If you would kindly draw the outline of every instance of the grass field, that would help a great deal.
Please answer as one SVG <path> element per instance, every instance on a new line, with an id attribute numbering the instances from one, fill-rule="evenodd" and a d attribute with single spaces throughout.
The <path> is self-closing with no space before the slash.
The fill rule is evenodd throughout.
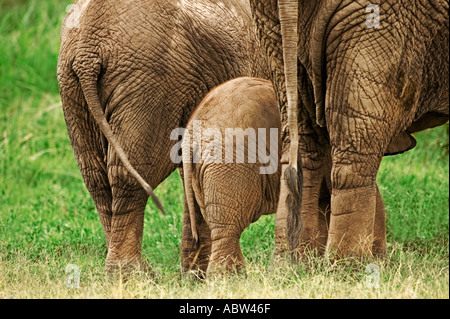
<path id="1" fill-rule="evenodd" d="M 247 276 L 235 276 L 199 282 L 180 277 L 180 247 L 183 198 L 181 180 L 176 172 L 155 190 L 169 213 L 163 217 L 150 202 L 147 207 L 143 243 L 143 254 L 156 271 L 156 279 L 135 276 L 125 283 L 119 280 L 107 280 L 103 271 L 106 249 L 102 229 L 93 203 L 84 185 L 76 164 L 68 138 L 62 113 L 56 78 L 56 66 L 59 47 L 59 29 L 69 1 L 47 0 L 0 0 L 0 294 L 0 298 L 449 298 L 449 178 L 448 127 L 442 127 L 417 134 L 418 147 L 405 154 L 384 159 L 378 177 L 387 212 L 388 242 L 388 255 L 385 259 L 370 261 L 379 268 L 379 288 L 369 285 L 374 274 L 366 271 L 367 264 L 354 265 L 351 269 L 340 264 L 334 265 L 323 259 L 312 259 L 308 262 L 295 267 L 284 260 L 271 262 L 274 234 L 274 216 L 265 216 L 246 230 L 241 241 L 243 252 L 247 262 Z M 68 264 L 78 265 L 80 272 L 80 288 L 70 289 L 65 282 L 73 272 L 65 273 Z"/>

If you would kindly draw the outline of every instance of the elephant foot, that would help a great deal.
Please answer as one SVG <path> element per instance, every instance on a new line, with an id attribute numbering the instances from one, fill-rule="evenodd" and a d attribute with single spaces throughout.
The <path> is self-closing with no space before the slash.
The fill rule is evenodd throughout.
<path id="1" fill-rule="evenodd" d="M 154 279 L 155 277 L 155 273 L 150 265 L 146 261 L 141 258 L 137 259 L 131 260 L 124 259 L 120 260 L 115 260 L 107 259 L 105 266 L 105 271 L 108 275 L 112 277 L 119 276 L 124 279 L 128 279 L 131 275 L 138 274 L 144 274 Z"/>
<path id="2" fill-rule="evenodd" d="M 206 274 L 209 262 L 211 247 L 211 240 L 210 240 L 203 244 L 195 245 L 197 247 L 191 248 L 187 253 L 186 250 L 182 250 L 182 258 L 183 256 L 182 265 L 182 275 L 188 279 L 199 280 L 203 280 L 206 278 Z"/>
<path id="3" fill-rule="evenodd" d="M 206 278 L 206 271 L 204 271 L 200 269 L 195 269 L 197 270 L 183 271 L 182 273 L 182 277 L 193 281 L 204 281 Z"/>
<path id="4" fill-rule="evenodd" d="M 236 274 L 240 275 L 241 274 L 245 274 L 245 266 L 244 261 L 232 256 L 227 256 L 214 261 L 210 262 L 207 269 L 207 278 L 216 277 L 220 277 L 225 275 Z"/>
<path id="5" fill-rule="evenodd" d="M 342 259 L 350 257 L 360 259 L 365 259 L 372 256 L 372 250 L 374 242 L 374 223 L 376 207 L 377 190 L 376 187 L 363 188 L 346 190 L 335 190 L 332 195 L 331 204 L 332 209 L 331 213 L 330 228 L 328 236 L 327 251 L 327 256 L 332 259 Z"/>
<path id="6" fill-rule="evenodd" d="M 289 254 L 289 250 L 288 245 L 286 239 L 286 220 L 285 218 L 281 220 L 280 220 L 277 215 L 275 223 L 275 244 L 272 258 L 275 259 L 284 258 Z"/>
<path id="7" fill-rule="evenodd" d="M 239 244 L 239 238 L 220 238 L 222 239 L 213 240 L 212 245 L 212 254 L 208 265 L 207 272 L 207 276 L 219 276 L 227 274 L 240 274 L 245 273 L 245 262 Z"/>

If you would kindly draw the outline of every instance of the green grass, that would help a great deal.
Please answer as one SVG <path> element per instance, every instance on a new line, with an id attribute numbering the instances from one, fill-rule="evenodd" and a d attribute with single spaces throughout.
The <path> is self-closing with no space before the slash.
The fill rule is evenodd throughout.
<path id="1" fill-rule="evenodd" d="M 200 284 L 180 276 L 180 248 L 183 198 L 181 180 L 176 172 L 155 190 L 169 213 L 163 217 L 151 203 L 147 206 L 143 243 L 143 254 L 158 274 L 155 279 L 136 277 L 125 283 L 105 279 L 103 271 L 106 249 L 102 229 L 93 203 L 84 185 L 76 164 L 67 135 L 59 98 L 56 77 L 56 65 L 59 47 L 59 30 L 68 2 L 55 0 L 41 1 L 34 0 L 0 1 L 0 168 L 0 298 L 282 298 L 449 298 L 449 164 L 447 127 L 442 127 L 417 134 L 418 147 L 405 154 L 384 159 L 378 179 L 387 210 L 388 256 L 385 260 L 371 261 L 380 267 L 380 289 L 368 288 L 366 284 L 366 263 L 355 265 L 351 269 L 342 265 L 331 265 L 324 260 L 311 258 L 309 262 L 296 267 L 284 261 L 271 262 L 274 233 L 274 216 L 264 216 L 245 231 L 241 240 L 243 252 L 247 262 L 247 276 L 213 279 Z M 67 264 L 77 264 L 81 270 L 81 288 L 69 289 L 65 284 Z"/>

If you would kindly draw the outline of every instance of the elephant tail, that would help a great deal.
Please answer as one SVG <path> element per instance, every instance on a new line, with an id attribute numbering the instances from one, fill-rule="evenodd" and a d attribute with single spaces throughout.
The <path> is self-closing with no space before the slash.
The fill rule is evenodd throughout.
<path id="1" fill-rule="evenodd" d="M 198 236 L 196 224 L 195 212 L 194 195 L 192 183 L 192 162 L 193 158 L 191 155 L 191 139 L 187 129 L 185 135 L 183 136 L 182 149 L 183 165 L 184 185 L 186 200 L 188 208 L 190 220 L 192 234 L 196 242 L 198 242 Z"/>
<path id="2" fill-rule="evenodd" d="M 297 0 L 278 0 L 283 48 L 285 81 L 287 101 L 288 125 L 290 136 L 289 165 L 284 173 L 288 189 L 288 195 L 286 200 L 288 212 L 287 219 L 287 239 L 289 248 L 295 258 L 299 242 L 301 225 L 300 212 L 301 204 L 302 168 L 299 154 L 298 117 L 298 108 L 299 104 L 298 89 L 298 22 L 299 6 Z"/>
<path id="3" fill-rule="evenodd" d="M 114 134 L 109 124 L 103 111 L 99 97 L 97 86 L 97 79 L 100 72 L 101 64 L 98 58 L 91 66 L 87 67 L 85 66 L 86 60 L 85 60 L 77 64 L 75 61 L 73 68 L 79 79 L 82 90 L 90 111 L 95 121 L 98 125 L 101 131 L 116 153 L 129 173 L 137 180 L 147 193 L 153 200 L 159 210 L 164 214 L 165 214 L 164 208 L 158 198 L 153 191 L 152 187 L 149 185 L 135 169 L 130 162 L 126 154 Z"/>

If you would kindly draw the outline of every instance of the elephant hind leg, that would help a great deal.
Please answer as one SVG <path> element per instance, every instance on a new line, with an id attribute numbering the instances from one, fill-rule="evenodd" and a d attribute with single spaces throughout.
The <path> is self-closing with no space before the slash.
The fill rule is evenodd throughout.
<path id="1" fill-rule="evenodd" d="M 201 214 L 197 204 L 195 201 L 197 231 L 198 233 L 198 241 L 195 240 L 192 234 L 190 216 L 187 207 L 186 199 L 185 197 L 184 210 L 184 216 L 182 233 L 181 254 L 182 273 L 187 274 L 194 273 L 198 278 L 203 279 L 206 273 L 209 262 L 211 251 L 211 232 L 205 220 Z"/>
<path id="2" fill-rule="evenodd" d="M 115 153 L 110 150 L 108 164 L 108 176 L 110 181 L 112 193 L 112 212 L 110 241 L 106 263 L 106 270 L 113 273 L 119 270 L 123 273 L 127 273 L 136 270 L 141 270 L 151 272 L 151 268 L 142 257 L 142 243 L 144 220 L 144 213 L 148 198 L 148 195 L 134 177 L 129 174 L 118 158 Z"/>
<path id="3" fill-rule="evenodd" d="M 207 270 L 207 274 L 217 274 L 239 272 L 243 271 L 245 266 L 244 258 L 241 250 L 239 241 L 243 230 L 234 223 L 227 224 L 227 222 L 219 217 L 214 222 L 210 223 L 212 244 L 210 261 Z M 224 210 L 230 211 L 230 208 L 217 205 L 209 205 L 205 214 L 218 216 L 220 215 L 224 215 Z"/>
<path id="4" fill-rule="evenodd" d="M 195 240 L 192 233 L 191 222 L 186 194 L 185 192 L 184 201 L 183 224 L 182 230 L 181 249 L 181 265 L 183 274 L 194 274 L 197 278 L 202 279 L 205 277 L 209 261 L 211 250 L 211 233 L 206 221 L 203 217 L 199 206 L 194 196 L 194 203 L 196 223 L 198 236 L 198 241 Z M 182 180 L 184 180 L 184 172 L 182 168 L 179 168 L 179 173 Z"/>
<path id="5" fill-rule="evenodd" d="M 76 77 L 68 75 L 71 72 L 67 72 L 67 76 L 60 78 L 62 106 L 69 136 L 77 163 L 85 184 L 96 206 L 103 229 L 107 245 L 109 246 L 112 212 L 112 198 L 111 189 L 108 178 L 105 158 L 106 150 L 102 135 L 90 112 L 86 103 L 80 86 Z"/>
<path id="6" fill-rule="evenodd" d="M 318 239 L 318 246 L 320 254 L 324 254 L 328 237 L 328 233 L 330 221 L 330 214 L 331 196 L 326 180 L 327 177 L 325 177 L 322 182 L 320 190 L 319 199 L 319 233 L 320 235 Z"/>
<path id="7" fill-rule="evenodd" d="M 240 273 L 244 272 L 245 266 L 244 258 L 241 251 L 239 243 L 239 238 L 233 237 L 228 237 L 224 238 L 217 238 L 213 239 L 211 260 L 208 266 L 207 272 L 208 276 L 226 273 Z M 230 247 L 226 250 L 230 251 L 233 250 L 233 252 L 223 253 L 223 248 L 220 247 Z"/>
<path id="8" fill-rule="evenodd" d="M 229 169 L 215 169 L 211 173 L 206 172 L 204 176 L 205 202 L 205 211 L 203 212 L 211 231 L 211 238 L 212 242 L 210 262 L 208 267 L 207 274 L 214 273 L 222 273 L 239 272 L 244 271 L 244 259 L 239 242 L 242 232 L 254 221 L 260 216 L 260 212 L 263 195 L 262 196 L 261 178 L 258 169 L 254 170 L 245 165 L 240 167 L 237 163 Z"/>
<path id="9" fill-rule="evenodd" d="M 387 247 L 386 240 L 386 224 L 385 209 L 383 200 L 380 192 L 377 186 L 376 208 L 374 226 L 373 254 L 376 256 L 385 256 Z"/>
<path id="10" fill-rule="evenodd" d="M 376 187 L 365 187 L 347 190 L 334 190 L 331 202 L 332 208 L 332 212 L 330 224 L 330 229 L 328 241 L 328 252 L 331 258 L 337 257 L 339 259 L 343 257 L 366 257 L 372 254 L 373 237 L 375 209 L 376 205 Z"/>
<path id="11" fill-rule="evenodd" d="M 315 171 L 304 169 L 304 177 L 303 198 L 301 211 L 302 225 L 300 236 L 298 251 L 300 258 L 306 258 L 312 255 L 320 256 L 324 254 L 328 236 L 330 213 L 329 209 L 331 197 L 326 181 L 327 175 L 322 171 Z"/>

